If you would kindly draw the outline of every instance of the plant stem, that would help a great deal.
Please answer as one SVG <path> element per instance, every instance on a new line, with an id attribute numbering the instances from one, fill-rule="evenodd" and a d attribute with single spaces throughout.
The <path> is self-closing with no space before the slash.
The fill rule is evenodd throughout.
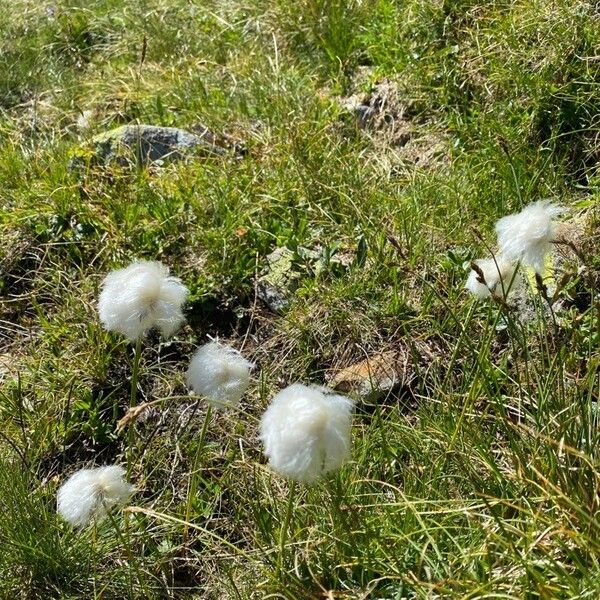
<path id="1" fill-rule="evenodd" d="M 92 537 L 92 549 L 91 553 L 92 557 L 93 581 L 93 588 L 94 600 L 98 597 L 97 590 L 97 530 L 97 526 L 96 521 L 93 522 Z"/>
<path id="2" fill-rule="evenodd" d="M 188 539 L 188 534 L 189 528 L 188 523 L 190 519 L 192 508 L 192 502 L 197 490 L 197 474 L 201 455 L 204 448 L 208 425 L 211 419 L 212 413 L 212 405 L 208 404 L 194 459 L 191 472 L 190 483 L 188 488 L 185 523 L 183 534 L 184 543 L 187 543 Z"/>
<path id="3" fill-rule="evenodd" d="M 130 400 L 130 407 L 136 406 L 139 371 L 139 367 L 141 354 L 141 337 L 136 340 L 134 359 L 132 371 L 131 385 Z"/>
<path id="4" fill-rule="evenodd" d="M 136 405 L 138 385 L 140 359 L 141 357 L 141 337 L 136 340 L 134 357 L 131 380 L 130 401 L 130 408 Z M 127 475 L 130 475 L 132 464 L 132 458 L 133 446 L 135 435 L 134 424 L 131 424 L 128 430 L 127 445 Z"/>
<path id="5" fill-rule="evenodd" d="M 283 564 L 285 548 L 287 541 L 288 530 L 292 519 L 293 506 L 297 484 L 295 480 L 292 480 L 289 493 L 285 517 L 284 521 L 280 530 L 280 536 L 279 543 L 280 549 L 278 558 L 277 573 L 278 579 L 281 580 L 283 573 Z"/>
<path id="6" fill-rule="evenodd" d="M 132 551 L 129 538 L 130 536 L 129 527 L 126 520 L 126 535 L 125 537 L 109 508 L 106 509 L 106 514 L 115 532 L 117 537 L 123 546 L 129 562 L 130 567 L 128 571 L 129 579 L 130 594 L 133 599 L 134 595 L 133 572 L 134 572 L 140 588 L 144 591 L 146 590 L 141 573 L 138 562 Z"/>

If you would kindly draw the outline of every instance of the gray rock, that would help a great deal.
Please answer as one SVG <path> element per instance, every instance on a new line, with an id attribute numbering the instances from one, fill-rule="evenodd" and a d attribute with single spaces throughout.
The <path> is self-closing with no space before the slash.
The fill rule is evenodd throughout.
<path id="1" fill-rule="evenodd" d="M 279 313 L 283 312 L 289 304 L 289 297 L 285 291 L 271 284 L 268 281 L 260 280 L 257 283 L 257 297 L 263 302 L 274 312 Z"/>
<path id="2" fill-rule="evenodd" d="M 72 168 L 87 159 L 97 163 L 108 163 L 114 160 L 120 164 L 138 163 L 145 164 L 160 161 L 178 160 L 191 155 L 221 155 L 226 153 L 225 149 L 214 142 L 218 138 L 206 128 L 198 134 L 189 132 L 179 128 L 137 124 L 128 124 L 95 136 L 88 147 L 79 149 L 75 154 L 71 163 Z"/>
<path id="3" fill-rule="evenodd" d="M 275 312 L 281 312 L 286 309 L 296 291 L 306 277 L 318 277 L 327 272 L 338 275 L 346 273 L 353 259 L 353 255 L 338 253 L 334 254 L 326 254 L 321 246 L 313 249 L 299 246 L 293 251 L 285 246 L 276 249 L 266 257 L 267 264 L 256 282 L 257 297 Z"/>
<path id="4" fill-rule="evenodd" d="M 277 249 L 267 256 L 267 267 L 257 282 L 257 295 L 269 308 L 275 312 L 281 312 L 288 306 L 291 296 L 297 285 L 293 271 L 293 264 L 294 252 L 285 247 L 277 248 Z"/>

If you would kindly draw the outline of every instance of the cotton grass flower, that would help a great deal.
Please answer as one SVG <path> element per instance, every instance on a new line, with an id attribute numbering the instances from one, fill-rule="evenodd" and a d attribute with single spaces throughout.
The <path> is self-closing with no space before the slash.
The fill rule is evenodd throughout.
<path id="1" fill-rule="evenodd" d="M 103 282 L 98 304 L 98 309 L 101 322 L 107 330 L 121 333 L 132 341 L 140 339 L 152 329 L 158 329 L 164 337 L 169 337 L 179 328 L 185 319 L 182 310 L 189 292 L 179 279 L 169 275 L 169 269 L 160 262 L 136 261 L 127 267 L 109 273 Z"/>
<path id="2" fill-rule="evenodd" d="M 270 467 L 279 474 L 304 483 L 312 483 L 327 473 L 340 468 L 350 455 L 350 437 L 353 403 L 350 398 L 333 393 L 326 388 L 296 383 L 282 390 L 273 398 L 260 423 L 260 435 Z"/>
<path id="3" fill-rule="evenodd" d="M 85 131 L 91 128 L 92 122 L 94 118 L 94 110 L 87 110 L 81 111 L 76 121 L 76 125 L 80 130 Z"/>
<path id="4" fill-rule="evenodd" d="M 240 353 L 235 349 L 216 342 L 210 342 L 198 348 L 191 360 L 187 373 L 187 385 L 193 392 L 206 398 L 214 407 L 236 406 L 246 391 L 250 383 L 250 374 L 253 364 L 242 357 Z"/>
<path id="5" fill-rule="evenodd" d="M 59 488 L 57 496 L 57 509 L 60 515 L 69 523 L 74 526 L 83 526 L 94 520 L 101 520 L 111 508 L 124 505 L 135 488 L 124 480 L 125 471 L 122 467 L 113 465 L 89 469 L 83 469 L 76 472 Z"/>
<path id="6" fill-rule="evenodd" d="M 527 206 L 519 213 L 509 215 L 500 219 L 496 224 L 496 230 L 500 252 L 508 261 L 520 261 L 525 265 L 533 267 L 538 274 L 543 274 L 545 258 L 551 247 L 554 236 L 555 225 L 553 219 L 563 211 L 562 207 L 546 200 L 538 201 Z"/>
<path id="7" fill-rule="evenodd" d="M 472 267 L 470 273 L 465 285 L 466 289 L 479 299 L 486 299 L 492 295 L 499 298 L 505 298 L 514 285 L 516 277 L 515 275 L 516 265 L 500 256 L 495 259 L 480 259 L 473 262 L 479 269 L 483 275 L 485 283 L 480 281 L 480 274 Z"/>

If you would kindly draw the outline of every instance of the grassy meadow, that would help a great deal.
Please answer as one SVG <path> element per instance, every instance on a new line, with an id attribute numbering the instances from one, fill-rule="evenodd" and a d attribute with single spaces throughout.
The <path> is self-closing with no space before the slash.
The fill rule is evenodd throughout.
<path id="1" fill-rule="evenodd" d="M 600 595 L 599 273 L 600 123 L 600 6 L 591 0 L 83 0 L 0 0 L 0 599 L 443 599 L 598 599 Z M 268 469 L 257 438 L 258 419 L 274 393 L 295 380 L 325 384 L 350 365 L 388 351 L 404 355 L 400 386 L 379 399 L 356 398 L 351 461 L 340 471 L 311 486 L 298 486 L 288 520 L 289 483 Z M 136 258 L 162 261 L 190 288 L 186 325 L 169 341 L 154 334 L 143 341 L 137 401 L 158 401 L 135 422 L 133 437 L 116 430 L 129 405 L 133 349 L 122 337 L 103 331 L 95 305 L 104 275 Z M 546 299 L 533 282 L 519 304 L 475 300 L 464 290 L 468 261 L 491 255 L 496 220 L 542 198 L 567 207 L 562 220 L 577 226 L 579 253 L 557 253 L 548 269 Z M 238 142 L 244 151 L 129 168 L 115 163 L 71 169 L 72 157 L 96 135 L 127 123 L 209 129 Z M 256 363 L 252 385 L 238 411 L 215 412 L 203 437 L 207 404 L 187 396 L 184 377 L 190 355 L 208 336 L 219 337 Z M 127 509 L 96 525 L 74 531 L 56 513 L 56 489 L 72 472 L 85 466 L 127 462 L 137 490 Z M 260 300 L 256 283 L 277 247 L 293 251 L 294 288 L 287 308 L 275 313 Z M 375 112 L 366 124 L 348 107 L 356 98 Z"/>

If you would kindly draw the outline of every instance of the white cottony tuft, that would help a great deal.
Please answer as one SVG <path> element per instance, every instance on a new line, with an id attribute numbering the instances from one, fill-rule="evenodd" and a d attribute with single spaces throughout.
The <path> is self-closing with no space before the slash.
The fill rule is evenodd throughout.
<path id="1" fill-rule="evenodd" d="M 248 361 L 235 349 L 215 342 L 210 342 L 200 347 L 192 357 L 187 373 L 187 385 L 195 393 L 204 397 L 212 404 L 217 407 L 235 406 L 246 391 L 250 383 L 250 374 L 253 364 Z"/>
<path id="2" fill-rule="evenodd" d="M 279 474 L 301 482 L 311 483 L 327 473 L 340 468 L 350 455 L 350 437 L 353 402 L 350 398 L 335 394 L 326 388 L 317 386 L 308 386 L 297 383 L 282 390 L 273 398 L 260 423 L 260 438 L 263 443 L 270 467 Z"/>
<path id="3" fill-rule="evenodd" d="M 81 130 L 85 130 L 89 129 L 91 124 L 94 117 L 94 111 L 90 110 L 83 110 L 79 115 L 76 122 L 77 127 Z"/>
<path id="4" fill-rule="evenodd" d="M 505 298 L 516 283 L 516 265 L 500 256 L 495 259 L 482 259 L 474 261 L 484 275 L 485 283 L 479 282 L 479 274 L 472 268 L 465 285 L 466 289 L 478 298 L 483 299 L 487 298 L 493 295 L 500 298 Z"/>
<path id="5" fill-rule="evenodd" d="M 533 203 L 525 207 L 520 213 L 509 215 L 500 219 L 496 224 L 496 230 L 500 252 L 508 261 L 520 261 L 525 265 L 533 267 L 538 274 L 543 274 L 545 258 L 551 247 L 551 243 L 554 239 L 554 230 L 555 226 L 553 219 L 564 211 L 561 207 L 546 200 Z"/>
<path id="6" fill-rule="evenodd" d="M 135 488 L 124 480 L 125 470 L 119 466 L 105 466 L 91 469 L 83 469 L 76 472 L 59 488 L 57 496 L 57 509 L 60 515 L 73 526 L 82 526 L 94 520 L 102 519 L 110 508 L 124 505 Z"/>
<path id="7" fill-rule="evenodd" d="M 98 304 L 98 308 L 101 322 L 107 330 L 121 333 L 131 340 L 136 340 L 152 329 L 157 329 L 166 337 L 172 335 L 181 325 L 185 319 L 181 309 L 188 296 L 188 290 L 178 278 L 169 275 L 169 269 L 160 262 L 136 261 L 127 267 L 109 273 L 103 282 Z"/>

